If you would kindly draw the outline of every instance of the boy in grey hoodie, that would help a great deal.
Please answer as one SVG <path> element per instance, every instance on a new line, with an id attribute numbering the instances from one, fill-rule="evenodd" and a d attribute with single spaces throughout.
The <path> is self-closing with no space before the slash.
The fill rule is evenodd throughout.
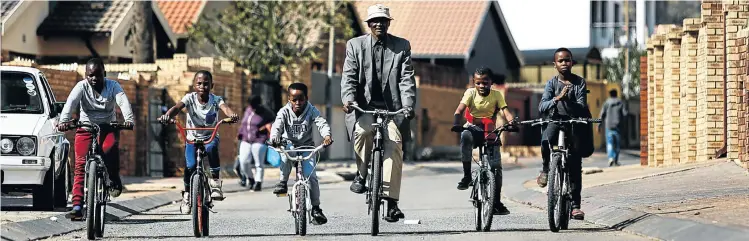
<path id="1" fill-rule="evenodd" d="M 291 142 L 291 146 L 286 147 L 314 146 L 312 127 L 316 125 L 323 139 L 323 143 L 326 147 L 333 143 L 331 136 L 330 128 L 326 120 L 321 116 L 319 111 L 312 105 L 308 103 L 308 89 L 306 85 L 302 83 L 293 83 L 288 88 L 289 98 L 289 103 L 279 111 L 272 126 L 270 137 L 271 143 L 275 148 L 281 145 L 282 140 L 287 140 Z M 303 162 L 303 175 L 309 175 L 311 203 L 313 206 L 311 212 L 313 224 L 321 225 L 326 223 L 327 219 L 320 208 L 320 194 L 318 181 L 315 173 L 311 173 L 316 161 L 314 157 Z M 280 181 L 276 186 L 273 192 L 275 194 L 283 194 L 287 193 L 287 183 L 292 164 L 282 154 L 282 159 Z M 298 153 L 301 155 L 307 155 L 310 153 Z"/>

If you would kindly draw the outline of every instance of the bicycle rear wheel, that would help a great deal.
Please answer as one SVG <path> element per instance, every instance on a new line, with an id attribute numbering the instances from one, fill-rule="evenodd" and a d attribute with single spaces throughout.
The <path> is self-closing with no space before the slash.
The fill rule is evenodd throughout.
<path id="1" fill-rule="evenodd" d="M 562 194 L 561 181 L 562 183 L 559 167 L 559 162 L 561 157 L 559 153 L 552 153 L 551 156 L 550 171 L 549 169 L 547 184 L 548 188 L 547 193 L 547 210 L 549 226 L 552 232 L 559 232 L 561 223 L 560 221 L 562 214 L 562 207 L 561 202 L 563 199 Z"/>
<path id="2" fill-rule="evenodd" d="M 96 162 L 89 162 L 87 173 L 87 177 L 86 208 L 86 216 L 87 238 L 90 240 L 95 240 L 97 231 L 97 226 L 96 213 L 98 209 L 96 196 L 98 185 L 97 186 L 98 177 L 97 179 Z"/>
<path id="3" fill-rule="evenodd" d="M 382 181 L 381 173 L 382 157 L 380 151 L 374 151 L 372 161 L 373 171 L 370 175 L 371 179 L 369 190 L 370 190 L 370 199 L 371 233 L 372 236 L 377 236 L 379 232 L 380 207 L 381 205 L 381 197 L 380 197 Z"/>
<path id="4" fill-rule="evenodd" d="M 203 222 L 205 222 L 203 213 L 205 200 L 203 179 L 199 173 L 194 173 L 191 179 L 191 188 L 190 197 L 191 211 L 193 224 L 194 236 L 199 237 L 203 236 L 204 231 L 203 229 L 204 225 Z"/>
<path id="5" fill-rule="evenodd" d="M 481 187 L 484 193 L 482 203 L 482 231 L 486 232 L 490 230 L 492 225 L 494 205 L 495 199 L 495 192 L 496 186 L 494 174 L 490 171 L 486 169 L 482 169 L 483 176 L 482 180 Z"/>
<path id="6" fill-rule="evenodd" d="M 307 213 L 306 204 L 307 200 L 306 189 L 304 185 L 296 185 L 295 191 L 296 201 L 295 203 L 296 207 L 295 221 L 297 230 L 296 229 L 297 234 L 302 235 L 300 236 L 305 236 L 307 232 Z"/>

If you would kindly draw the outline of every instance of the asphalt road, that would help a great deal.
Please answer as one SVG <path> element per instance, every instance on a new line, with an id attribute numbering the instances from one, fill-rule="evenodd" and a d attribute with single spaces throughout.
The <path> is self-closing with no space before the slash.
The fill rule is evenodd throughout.
<path id="1" fill-rule="evenodd" d="M 650 240 L 644 237 L 609 229 L 582 221 L 571 221 L 570 230 L 553 233 L 549 231 L 545 211 L 509 201 L 505 202 L 512 213 L 506 216 L 495 216 L 491 232 L 474 232 L 473 207 L 468 201 L 469 191 L 459 191 L 455 187 L 461 175 L 457 165 L 437 168 L 423 168 L 406 173 L 400 205 L 408 220 L 418 219 L 422 224 L 389 223 L 382 221 L 380 237 L 369 236 L 369 218 L 363 196 L 352 193 L 348 190 L 349 182 L 322 185 L 322 208 L 330 221 L 322 226 L 309 225 L 307 237 L 294 236 L 293 218 L 286 211 L 288 207 L 287 199 L 275 197 L 268 191 L 257 193 L 243 192 L 228 194 L 225 201 L 217 203 L 214 209 L 219 213 L 211 214 L 211 238 L 223 240 L 245 240 L 249 239 L 270 240 L 315 240 L 319 239 L 350 240 L 467 240 L 608 240 Z M 122 220 L 108 223 L 105 233 L 105 239 L 150 240 L 157 239 L 180 240 L 193 239 L 190 216 L 180 214 L 178 205 L 173 204 Z M 507 170 L 510 183 L 517 183 L 529 177 L 510 174 L 531 173 L 535 167 Z M 50 239 L 48 240 L 76 240 L 86 236 L 83 230 Z"/>

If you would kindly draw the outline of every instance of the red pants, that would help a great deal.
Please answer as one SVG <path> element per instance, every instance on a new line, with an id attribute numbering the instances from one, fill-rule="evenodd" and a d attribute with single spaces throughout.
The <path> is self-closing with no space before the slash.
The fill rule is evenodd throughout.
<path id="1" fill-rule="evenodd" d="M 74 150 L 75 150 L 75 158 L 74 177 L 72 193 L 73 193 L 72 202 L 73 206 L 82 204 L 84 191 L 86 159 L 88 153 L 93 139 L 93 134 L 81 128 L 76 131 Z M 119 170 L 119 150 L 118 146 L 119 132 L 110 128 L 105 125 L 101 125 L 100 135 L 98 140 L 99 144 L 98 152 L 102 157 L 106 164 L 110 179 L 114 182 L 120 183 Z"/>

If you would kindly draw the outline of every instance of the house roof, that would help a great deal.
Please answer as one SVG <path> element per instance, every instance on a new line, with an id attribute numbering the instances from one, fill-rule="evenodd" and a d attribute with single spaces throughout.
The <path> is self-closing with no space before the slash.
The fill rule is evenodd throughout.
<path id="1" fill-rule="evenodd" d="M 488 12 L 495 9 L 507 34 L 516 55 L 522 66 L 522 60 L 504 20 L 500 7 L 495 1 L 457 1 L 453 2 L 443 1 L 384 1 L 383 4 L 389 7 L 391 15 L 394 19 L 388 32 L 394 35 L 407 39 L 411 42 L 412 52 L 415 58 L 467 58 L 475 43 L 481 27 L 489 16 Z M 354 4 L 362 29 L 367 29 L 364 20 L 367 15 L 367 8 L 376 2 L 364 1 L 359 1 Z"/>
<path id="2" fill-rule="evenodd" d="M 176 1 L 160 0 L 155 2 L 163 13 L 166 20 L 169 26 L 174 33 L 178 35 L 183 35 L 187 33 L 187 26 L 193 24 L 199 17 L 205 5 L 205 1 Z"/>
<path id="3" fill-rule="evenodd" d="M 116 0 L 114 1 L 62 1 L 58 3 L 54 9 L 50 9 L 50 13 L 47 17 L 37 29 L 37 34 L 42 35 L 65 35 L 85 33 L 109 33 L 113 32 L 128 14 L 133 6 L 133 1 Z"/>
<path id="4" fill-rule="evenodd" d="M 3 23 L 5 20 L 16 6 L 17 6 L 19 5 L 17 4 L 21 2 L 17 0 L 7 0 L 0 2 L 0 15 L 2 19 Z"/>

